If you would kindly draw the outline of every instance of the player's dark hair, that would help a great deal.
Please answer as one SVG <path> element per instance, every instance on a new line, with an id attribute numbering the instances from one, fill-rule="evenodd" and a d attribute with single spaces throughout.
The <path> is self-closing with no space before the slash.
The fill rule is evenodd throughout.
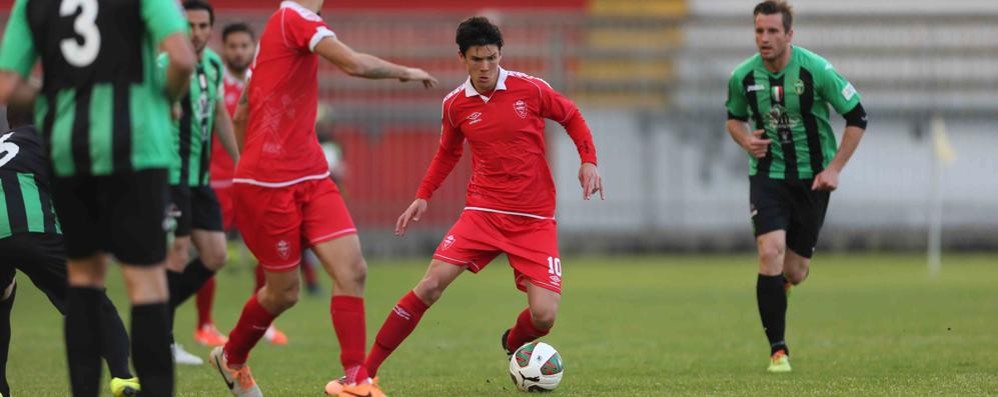
<path id="1" fill-rule="evenodd" d="M 33 116 L 34 116 L 32 104 L 25 104 L 9 103 L 6 108 L 6 116 L 8 124 L 11 129 L 33 124 L 34 123 Z"/>
<path id="2" fill-rule="evenodd" d="M 496 45 L 500 50 L 503 45 L 502 33 L 498 27 L 485 17 L 478 16 L 465 19 L 458 27 L 456 33 L 456 41 L 460 51 L 463 55 L 470 47 L 477 46 Z"/>
<path id="3" fill-rule="evenodd" d="M 209 21 L 212 26 L 214 23 L 215 17 L 213 8 L 207 1 L 203 0 L 186 0 L 183 2 L 183 6 L 186 11 L 197 10 L 203 10 L 209 12 Z"/>
<path id="4" fill-rule="evenodd" d="M 237 22 L 226 25 L 223 30 L 222 37 L 222 41 L 224 42 L 230 34 L 239 33 L 247 33 L 255 42 L 255 34 L 253 30 L 245 23 L 241 22 Z"/>
<path id="5" fill-rule="evenodd" d="M 781 0 L 767 0 L 756 5 L 753 12 L 753 18 L 760 14 L 767 15 L 782 14 L 782 20 L 785 33 L 790 31 L 792 27 L 793 17 L 793 9 L 789 4 Z"/>

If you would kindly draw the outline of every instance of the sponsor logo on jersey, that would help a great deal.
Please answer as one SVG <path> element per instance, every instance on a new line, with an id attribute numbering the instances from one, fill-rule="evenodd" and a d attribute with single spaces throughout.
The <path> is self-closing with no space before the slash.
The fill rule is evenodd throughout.
<path id="1" fill-rule="evenodd" d="M 517 100 L 514 104 L 513 106 L 518 116 L 522 119 L 526 117 L 527 113 L 527 107 L 526 103 L 522 100 Z"/>
<path id="2" fill-rule="evenodd" d="M 848 83 L 843 89 L 841 93 L 842 95 L 847 101 L 852 99 L 853 97 L 857 92 L 851 83 Z"/>
<path id="3" fill-rule="evenodd" d="M 475 112 L 466 117 L 466 120 L 470 120 L 469 125 L 474 124 L 475 124 L 482 121 L 482 117 L 481 119 L 482 113 L 480 112 Z"/>
<path id="4" fill-rule="evenodd" d="M 761 91 L 765 89 L 765 86 L 758 84 L 754 84 L 756 85 L 751 85 L 747 87 L 747 92 L 749 93 L 757 91 Z"/>

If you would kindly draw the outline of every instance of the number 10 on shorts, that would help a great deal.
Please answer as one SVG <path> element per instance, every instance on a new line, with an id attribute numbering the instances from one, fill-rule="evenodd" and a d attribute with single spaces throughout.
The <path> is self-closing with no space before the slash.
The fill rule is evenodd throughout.
<path id="1" fill-rule="evenodd" d="M 550 255 L 547 259 L 549 267 L 549 274 L 551 274 L 560 277 L 562 276 L 562 268 L 560 258 L 550 257 Z"/>

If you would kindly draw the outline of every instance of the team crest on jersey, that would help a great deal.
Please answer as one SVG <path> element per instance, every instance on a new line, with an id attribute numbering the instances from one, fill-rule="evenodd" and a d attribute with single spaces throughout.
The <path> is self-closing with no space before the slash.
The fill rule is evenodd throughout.
<path id="1" fill-rule="evenodd" d="M 288 259 L 290 252 L 290 245 L 286 240 L 281 240 L 276 243 L 276 249 L 279 256 L 283 259 Z"/>
<path id="2" fill-rule="evenodd" d="M 441 245 L 441 250 L 446 250 L 452 246 L 456 239 L 453 235 L 448 235 L 443 241 Z"/>
<path id="3" fill-rule="evenodd" d="M 517 114 L 521 119 L 526 117 L 527 113 L 527 106 L 524 100 L 518 100 L 514 103 L 513 107 Z"/>
<path id="4" fill-rule="evenodd" d="M 797 95 L 803 95 L 805 91 L 805 85 L 803 81 L 799 80 L 797 80 L 794 84 L 794 90 Z"/>

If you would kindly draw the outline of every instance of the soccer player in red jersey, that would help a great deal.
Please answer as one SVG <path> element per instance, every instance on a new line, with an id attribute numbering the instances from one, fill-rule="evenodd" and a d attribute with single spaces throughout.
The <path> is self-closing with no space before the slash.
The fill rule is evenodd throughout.
<path id="1" fill-rule="evenodd" d="M 419 220 L 426 211 L 428 201 L 457 163 L 467 142 L 472 153 L 473 172 L 467 190 L 466 207 L 438 247 L 422 280 L 396 304 L 381 328 L 366 362 L 367 374 L 374 376 L 382 363 L 414 329 L 424 313 L 453 281 L 466 270 L 477 273 L 500 253 L 505 253 L 514 271 L 516 288 L 527 293 L 528 307 L 519 314 L 514 326 L 502 335 L 502 347 L 509 354 L 522 345 L 547 334 L 554 324 L 562 285 L 562 268 L 558 253 L 555 216 L 556 192 L 546 158 L 544 134 L 545 119 L 555 120 L 564 127 L 575 144 L 581 159 L 579 178 L 585 200 L 598 192 L 603 199 L 602 182 L 596 167 L 597 159 L 589 128 L 575 105 L 541 79 L 499 68 L 503 40 L 499 28 L 483 17 L 473 17 L 459 24 L 456 37 L 461 59 L 470 75 L 467 81 L 443 99 L 442 134 L 438 150 L 416 193 L 416 199 L 397 220 L 396 234 L 403 235 L 410 224 Z M 326 389 L 338 387 L 333 381 Z"/>
<path id="2" fill-rule="evenodd" d="M 429 88 L 437 81 L 424 70 L 397 65 L 370 55 L 356 52 L 340 41 L 317 14 L 324 0 L 284 1 L 268 21 L 261 36 L 252 76 L 236 110 L 237 137 L 246 123 L 245 142 L 233 181 L 234 199 L 239 227 L 246 243 L 266 271 L 266 284 L 248 300 L 226 344 L 211 351 L 210 361 L 219 371 L 230 391 L 236 396 L 262 396 L 246 364 L 249 352 L 278 315 L 295 304 L 298 298 L 299 280 L 297 272 L 303 245 L 311 247 L 333 280 L 333 294 L 330 304 L 330 312 L 341 349 L 340 360 L 347 377 L 343 396 L 384 396 L 383 392 L 371 382 L 363 365 L 366 340 L 363 295 L 366 266 L 353 222 L 335 184 L 329 177 L 329 169 L 314 130 L 318 100 L 317 68 L 320 56 L 350 75 L 365 78 L 421 82 Z"/>

